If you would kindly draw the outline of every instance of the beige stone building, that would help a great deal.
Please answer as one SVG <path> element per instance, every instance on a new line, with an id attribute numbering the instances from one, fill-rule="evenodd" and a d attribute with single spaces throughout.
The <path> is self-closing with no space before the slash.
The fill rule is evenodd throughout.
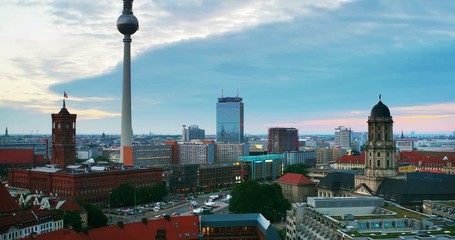
<path id="1" fill-rule="evenodd" d="M 306 201 L 307 197 L 312 196 L 316 196 L 316 192 L 315 183 L 305 176 L 301 174 L 287 173 L 275 181 L 281 186 L 284 197 L 291 202 L 302 202 Z"/>

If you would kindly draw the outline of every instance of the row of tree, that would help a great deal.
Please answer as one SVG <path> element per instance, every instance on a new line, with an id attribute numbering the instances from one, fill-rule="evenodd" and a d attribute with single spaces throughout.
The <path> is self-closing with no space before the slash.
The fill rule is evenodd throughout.
<path id="1" fill-rule="evenodd" d="M 164 183 L 160 183 L 149 187 L 135 188 L 128 184 L 122 184 L 117 188 L 113 190 L 110 196 L 110 202 L 112 207 L 121 207 L 132 206 L 136 204 L 140 204 L 153 202 L 162 200 L 168 193 Z"/>

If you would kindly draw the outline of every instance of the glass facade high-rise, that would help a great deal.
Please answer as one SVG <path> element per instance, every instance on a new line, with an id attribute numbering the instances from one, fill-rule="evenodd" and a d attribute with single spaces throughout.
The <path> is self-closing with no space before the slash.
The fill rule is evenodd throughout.
<path id="1" fill-rule="evenodd" d="M 244 143 L 244 105 L 241 97 L 223 97 L 218 99 L 217 108 L 217 142 L 222 143 Z"/>

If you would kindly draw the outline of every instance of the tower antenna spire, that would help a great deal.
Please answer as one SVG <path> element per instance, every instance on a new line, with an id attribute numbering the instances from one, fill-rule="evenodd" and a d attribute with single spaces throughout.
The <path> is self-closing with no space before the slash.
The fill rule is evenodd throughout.
<path id="1" fill-rule="evenodd" d="M 379 94 L 379 101 L 383 100 L 381 98 L 381 94 Z"/>
<path id="2" fill-rule="evenodd" d="M 237 88 L 237 97 L 239 97 L 239 88 Z"/>
<path id="3" fill-rule="evenodd" d="M 222 99 L 224 96 L 224 89 L 222 89 Z"/>

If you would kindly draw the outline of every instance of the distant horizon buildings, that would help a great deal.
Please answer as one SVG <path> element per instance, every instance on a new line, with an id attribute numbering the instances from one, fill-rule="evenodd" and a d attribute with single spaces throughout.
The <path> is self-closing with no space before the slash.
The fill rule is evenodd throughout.
<path id="1" fill-rule="evenodd" d="M 216 107 L 216 136 L 217 142 L 222 143 L 244 143 L 244 104 L 241 97 L 237 96 L 238 97 L 223 97 L 219 98 Z"/>

